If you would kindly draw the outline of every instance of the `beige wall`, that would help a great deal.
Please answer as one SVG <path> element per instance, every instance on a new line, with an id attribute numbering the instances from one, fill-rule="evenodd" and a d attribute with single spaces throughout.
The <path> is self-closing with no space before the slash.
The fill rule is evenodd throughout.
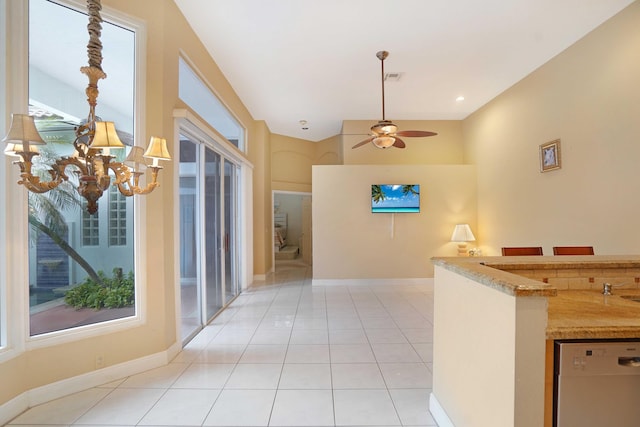
<path id="1" fill-rule="evenodd" d="M 478 237 L 482 242 L 484 255 L 498 255 L 501 246 L 542 245 L 545 254 L 552 254 L 553 245 L 593 245 L 597 254 L 624 254 L 640 252 L 640 240 L 635 230 L 640 212 L 640 57 L 640 2 L 634 2 L 629 7 L 505 92 L 464 121 L 464 136 L 468 160 L 478 166 Z M 538 145 L 560 137 L 562 148 L 562 169 L 554 171 L 539 173 Z"/>
<path id="2" fill-rule="evenodd" d="M 476 202 L 475 167 L 470 165 L 346 165 L 342 166 L 313 166 L 313 279 L 420 278 L 433 277 L 433 268 L 429 259 L 434 256 L 456 256 L 458 247 L 450 240 L 455 223 L 469 223 L 475 230 Z M 421 212 L 401 214 L 371 214 L 371 184 L 421 184 Z"/>
<path id="3" fill-rule="evenodd" d="M 272 270 L 272 226 L 271 203 L 271 190 L 272 186 L 271 177 L 271 143 L 269 130 L 265 122 L 261 121 L 256 124 L 252 146 L 250 151 L 252 160 L 255 166 L 253 188 L 254 228 L 254 276 L 261 277 Z"/>
<path id="4" fill-rule="evenodd" d="M 301 192 L 311 192 L 312 181 L 311 176 L 311 165 L 336 165 L 342 162 L 341 155 L 342 147 L 340 137 L 336 136 L 316 142 L 275 134 L 271 134 L 271 173 L 273 190 Z"/>
<path id="5" fill-rule="evenodd" d="M 433 277 L 433 268 L 428 260 L 433 256 L 457 255 L 457 246 L 449 241 L 455 224 L 460 222 L 469 223 L 475 231 L 476 203 L 475 167 L 463 165 L 462 121 L 395 121 L 401 130 L 427 130 L 437 132 L 437 136 L 425 138 L 404 138 L 408 148 L 380 150 L 369 144 L 354 150 L 350 147 L 366 138 L 376 120 L 360 121 L 346 120 L 343 125 L 340 141 L 344 166 L 313 166 L 313 229 L 314 279 L 411 278 Z M 386 183 L 421 184 L 421 214 L 396 214 L 393 218 L 393 234 L 390 214 L 371 214 L 370 185 Z"/>
<path id="6" fill-rule="evenodd" d="M 314 164 L 323 165 L 332 165 L 343 164 L 342 149 L 342 139 L 340 135 L 338 135 L 316 142 L 316 160 Z"/>
<path id="7" fill-rule="evenodd" d="M 316 150 L 315 143 L 310 141 L 285 136 L 277 134 L 271 134 L 271 154 L 272 170 L 271 174 L 273 190 L 307 192 L 311 192 L 311 167 L 314 163 L 316 155 Z"/>

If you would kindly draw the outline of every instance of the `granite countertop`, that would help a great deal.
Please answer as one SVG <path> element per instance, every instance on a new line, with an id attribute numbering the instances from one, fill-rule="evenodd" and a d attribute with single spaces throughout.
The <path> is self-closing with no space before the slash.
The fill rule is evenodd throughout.
<path id="1" fill-rule="evenodd" d="M 640 338 L 640 303 L 621 296 L 637 296 L 640 300 L 640 289 L 614 288 L 612 296 L 605 296 L 595 290 L 558 290 L 553 286 L 499 269 L 516 270 L 520 269 L 589 268 L 638 268 L 640 264 L 640 256 L 569 256 L 565 257 L 537 256 L 524 256 L 522 257 L 483 257 L 433 258 L 432 262 L 447 269 L 504 293 L 518 297 L 547 296 L 548 310 L 547 339 L 605 339 Z"/>
<path id="2" fill-rule="evenodd" d="M 533 257 L 527 256 L 520 257 L 510 257 L 508 261 L 501 257 L 470 257 L 432 258 L 433 264 L 444 268 L 483 284 L 504 293 L 515 296 L 551 296 L 556 295 L 557 289 L 550 285 L 505 271 L 500 270 L 495 264 L 504 264 L 509 261 L 510 265 L 522 263 L 530 267 L 532 262 L 541 265 L 545 264 L 540 256 Z"/>
<path id="3" fill-rule="evenodd" d="M 613 295 L 606 296 L 597 291 L 591 290 L 578 291 L 574 290 L 558 291 L 557 296 L 548 299 L 548 322 L 546 331 L 547 339 L 598 339 L 621 338 L 640 338 L 640 303 L 632 300 L 623 298 L 622 296 L 637 296 L 640 300 L 640 290 L 634 289 L 614 288 Z"/>

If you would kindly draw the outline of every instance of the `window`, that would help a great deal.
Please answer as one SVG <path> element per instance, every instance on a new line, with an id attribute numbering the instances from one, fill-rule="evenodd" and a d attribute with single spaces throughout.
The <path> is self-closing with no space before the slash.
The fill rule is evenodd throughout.
<path id="1" fill-rule="evenodd" d="M 82 242 L 83 246 L 99 246 L 99 211 L 92 215 L 86 211 L 87 206 L 87 202 L 83 200 L 82 207 Z"/>
<path id="2" fill-rule="evenodd" d="M 114 189 L 109 190 L 109 246 L 126 246 L 127 242 L 127 205 L 125 196 Z"/>
<path id="3" fill-rule="evenodd" d="M 134 207 L 133 197 L 125 198 L 113 186 L 99 198 L 97 215 L 90 215 L 83 209 L 86 202 L 78 195 L 72 183 L 63 183 L 55 189 L 43 194 L 29 193 L 29 286 L 30 332 L 32 336 L 135 315 L 134 261 L 135 257 L 132 235 Z M 36 125 L 47 145 L 42 147 L 33 170 L 44 170 L 52 159 L 73 154 L 74 128 L 84 121 L 89 111 L 85 93 L 89 80 L 78 69 L 87 64 L 86 44 L 78 41 L 88 40 L 86 13 L 47 0 L 29 0 L 29 110 L 36 118 Z M 109 22 L 103 13 L 101 40 L 105 54 L 102 66 L 108 77 L 98 82 L 100 92 L 96 115 L 105 120 L 114 121 L 123 142 L 131 144 L 134 132 L 135 56 L 135 32 Z M 66 172 L 73 179 L 75 175 L 69 167 Z M 118 306 L 120 310 L 102 310 Z M 119 153 L 118 158 L 124 158 L 127 153 Z M 110 288 L 106 294 L 99 289 Z M 112 295 L 108 299 L 99 295 Z"/>
<path id="4" fill-rule="evenodd" d="M 202 81 L 190 66 L 180 57 L 179 64 L 179 97 L 204 119 L 207 123 L 219 132 L 232 144 L 242 151 L 244 151 L 244 129 L 206 84 Z"/>

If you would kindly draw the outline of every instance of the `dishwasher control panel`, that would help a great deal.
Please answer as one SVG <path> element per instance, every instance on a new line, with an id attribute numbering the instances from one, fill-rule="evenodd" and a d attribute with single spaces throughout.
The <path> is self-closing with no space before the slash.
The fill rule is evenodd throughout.
<path id="1" fill-rule="evenodd" d="M 640 342 L 634 341 L 630 342 L 570 342 L 560 346 L 558 350 L 559 362 L 556 373 L 560 375 L 601 375 L 605 374 L 612 375 L 640 375 Z"/>

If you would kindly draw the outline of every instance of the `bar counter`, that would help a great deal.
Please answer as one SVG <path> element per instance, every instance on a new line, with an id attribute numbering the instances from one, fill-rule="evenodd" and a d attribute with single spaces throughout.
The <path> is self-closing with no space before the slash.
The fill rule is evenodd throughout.
<path id="1" fill-rule="evenodd" d="M 433 263 L 505 293 L 519 297 L 536 296 L 548 296 L 548 312 L 547 339 L 599 339 L 640 338 L 640 301 L 635 301 L 634 297 L 640 298 L 640 256 L 566 256 L 560 257 L 542 256 L 527 257 L 487 257 L 433 258 Z M 544 276 L 544 272 L 553 272 L 575 270 L 576 275 L 591 279 L 592 284 L 573 288 L 560 289 L 552 284 L 526 276 Z M 602 295 L 602 284 L 605 280 L 613 285 L 612 295 Z"/>
<path id="2" fill-rule="evenodd" d="M 550 425 L 553 381 L 553 340 L 614 339 L 640 338 L 640 303 L 632 298 L 640 300 L 640 256 L 523 256 L 519 257 L 462 257 L 434 258 L 434 322 L 433 385 L 429 406 L 432 415 L 438 424 L 451 426 L 490 425 L 496 427 L 537 427 Z M 603 283 L 612 284 L 612 295 L 602 295 Z"/>

